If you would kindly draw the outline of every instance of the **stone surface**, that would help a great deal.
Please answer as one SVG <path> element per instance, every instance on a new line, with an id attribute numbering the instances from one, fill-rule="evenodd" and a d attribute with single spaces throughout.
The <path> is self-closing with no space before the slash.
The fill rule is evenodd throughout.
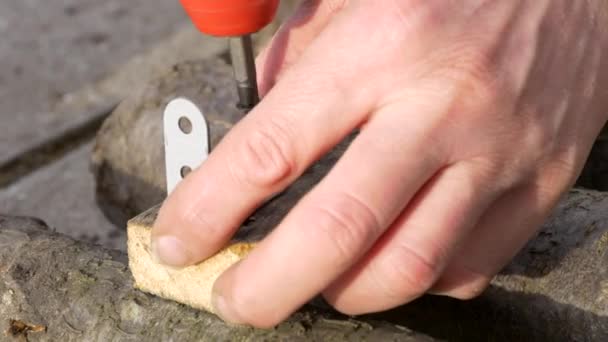
<path id="1" fill-rule="evenodd" d="M 114 0 L 101 1 L 89 0 L 56 0 L 46 1 L 24 0 L 3 0 L 0 5 L 0 85 L 0 164 L 44 140 L 46 136 L 65 129 L 69 125 L 80 121 L 85 113 L 80 111 L 70 112 L 54 110 L 55 105 L 67 93 L 73 92 L 83 85 L 100 79 L 118 64 L 123 63 L 136 53 L 143 51 L 176 30 L 179 24 L 185 22 L 185 17 L 177 1 L 149 0 L 132 0 L 128 1 Z"/>
<path id="2" fill-rule="evenodd" d="M 128 219 L 158 203 L 164 198 L 166 193 L 164 159 L 164 148 L 162 130 L 162 112 L 168 102 L 178 96 L 188 97 L 200 106 L 210 123 L 211 141 L 212 148 L 227 131 L 243 114 L 236 107 L 236 93 L 233 84 L 231 69 L 220 57 L 192 62 L 181 63 L 164 75 L 138 91 L 132 92 L 130 97 L 121 103 L 110 118 L 106 121 L 98 133 L 93 156 L 93 168 L 97 184 L 97 198 L 103 210 L 116 225 L 125 227 Z"/>
<path id="3" fill-rule="evenodd" d="M 378 314 L 349 318 L 332 313 L 322 302 L 315 301 L 298 312 L 287 322 L 270 331 L 224 325 L 216 316 L 136 291 L 126 264 L 126 256 L 118 251 L 113 252 L 49 232 L 39 220 L 0 216 L 0 318 L 0 330 L 5 331 L 11 319 L 47 327 L 47 333 L 31 334 L 31 341 L 93 340 L 149 341 L 252 340 L 394 341 L 426 341 L 431 340 L 468 341 L 604 341 L 608 339 L 607 270 L 604 266 L 608 260 L 608 194 L 577 190 L 564 200 L 542 232 L 493 283 L 481 297 L 470 301 L 461 301 L 440 297 L 427 296 L 402 307 Z"/>
<path id="4" fill-rule="evenodd" d="M 357 319 L 342 316 L 323 309 L 308 307 L 302 309 L 287 321 L 273 329 L 264 330 L 226 324 L 216 316 L 146 294 L 134 289 L 132 279 L 126 264 L 126 256 L 121 253 L 86 244 L 49 231 L 40 220 L 0 216 L 0 333 L 8 332 L 1 340 L 15 341 L 24 340 L 19 334 L 12 339 L 9 331 L 11 322 L 41 326 L 46 332 L 32 332 L 28 334 L 29 341 L 264 341 L 432 341 L 436 340 L 424 334 L 414 332 L 398 324 L 372 317 Z"/>
<path id="5" fill-rule="evenodd" d="M 148 81 L 180 61 L 199 60 L 219 55 L 226 57 L 227 40 L 202 35 L 186 20 L 178 20 L 181 24 L 171 21 L 171 14 L 163 20 L 155 20 L 152 25 L 147 19 L 154 19 L 158 12 L 167 12 L 167 6 L 179 6 L 178 2 L 163 2 L 157 7 L 154 2 L 145 2 L 150 7 L 142 8 L 144 2 L 124 3 L 115 1 L 93 6 L 81 2 L 74 4 L 69 0 L 61 4 L 54 4 L 61 8 L 64 4 L 68 15 L 49 10 L 43 22 L 48 22 L 50 32 L 39 32 L 34 30 L 11 31 L 10 39 L 0 41 L 0 56 L 11 63 L 31 63 L 31 51 L 13 49 L 13 40 L 36 40 L 28 45 L 37 44 L 37 32 L 41 38 L 56 35 L 61 44 L 55 49 L 36 51 L 42 61 L 38 67 L 49 75 L 32 72 L 23 76 L 28 86 L 28 91 L 17 81 L 4 85 L 0 82 L 0 169 L 0 187 L 50 160 L 49 155 L 63 154 L 56 147 L 72 144 L 66 139 L 72 139 L 82 127 L 97 128 L 99 120 L 105 118 L 107 110 L 132 92 L 145 87 Z M 70 17 L 78 15 L 88 18 L 99 15 L 95 22 L 112 33 L 112 53 L 108 56 L 101 53 L 108 46 L 94 47 L 90 49 L 103 49 L 92 59 L 87 59 L 90 55 L 76 56 L 70 55 L 67 61 L 60 58 L 70 51 L 69 40 L 64 36 L 83 23 Z M 291 12 L 295 1 L 287 0 L 281 2 L 281 7 L 275 21 L 261 32 L 255 35 L 256 49 L 260 49 L 262 43 L 268 40 L 283 18 Z M 0 4 L 0 18 L 15 18 L 32 4 L 12 1 Z M 38 93 L 55 89 L 48 82 L 70 83 L 69 91 L 53 97 L 48 101 L 37 98 Z M 130 14 L 120 14 L 120 20 L 129 20 L 129 28 L 120 25 L 111 28 L 113 17 L 104 12 L 112 8 L 120 13 L 127 7 Z M 174 34 L 153 36 L 157 39 L 153 41 L 147 35 L 165 26 L 173 28 Z M 128 52 L 140 52 L 123 64 L 122 56 L 128 57 Z M 50 72 L 48 64 L 47 59 L 56 62 Z M 107 63 L 108 68 L 100 67 L 97 62 Z M 3 68 L 0 72 L 0 81 L 2 76 L 9 68 Z M 37 23 L 29 23 L 41 30 Z M 124 29 L 132 29 L 124 35 Z M 87 67 L 75 67 L 84 63 Z M 72 67 L 82 72 L 78 74 Z M 44 6 L 53 4 L 44 2 Z M 105 75 L 98 80 L 99 75 Z"/>
<path id="6" fill-rule="evenodd" d="M 0 101 L 0 166 L 17 158 L 23 153 L 91 119 L 90 115 L 124 98 L 134 89 L 144 86 L 152 75 L 180 61 L 205 58 L 227 51 L 226 40 L 199 34 L 185 16 L 178 1 L 148 0 L 119 1 L 67 0 L 56 1 L 8 0 L 0 3 Z M 279 25 L 282 19 L 292 11 L 295 1 L 284 0 L 275 21 L 255 37 L 258 42 L 266 41 Z"/>
<path id="7" fill-rule="evenodd" d="M 0 188 L 9 181 L 17 182 L 8 189 L 0 189 L 0 212 L 41 216 L 73 237 L 99 242 L 106 246 L 124 248 L 122 231 L 117 232 L 98 214 L 95 205 L 91 200 L 92 179 L 88 173 L 85 148 L 61 161 L 62 154 L 77 146 L 90 135 L 82 130 L 94 128 L 91 124 L 106 116 L 105 111 L 129 94 L 141 91 L 153 77 L 170 69 L 172 65 L 185 60 L 201 60 L 223 54 L 228 48 L 225 40 L 202 35 L 173 10 L 180 11 L 178 2 L 140 1 L 127 2 L 113 1 L 95 4 L 89 1 L 51 1 L 39 4 L 29 1 L 10 1 L 0 3 L 0 33 L 4 33 L 8 27 L 19 27 L 21 31 L 9 30 L 8 40 L 0 40 L 0 56 L 3 67 L 0 72 Z M 106 32 L 109 40 L 78 49 L 83 55 L 70 55 L 68 60 L 64 60 L 67 53 L 75 48 L 70 37 L 79 34 L 77 29 L 89 21 L 93 23 L 85 29 Z M 272 25 L 256 36 L 257 48 L 275 31 L 281 19 L 291 11 L 294 1 L 283 1 L 280 14 Z M 29 72 L 22 79 L 3 83 L 13 67 Z M 39 99 L 39 92 L 56 91 L 49 84 L 58 86 L 61 94 L 46 102 Z M 57 188 L 54 179 L 64 180 L 72 176 L 70 182 L 62 181 L 61 203 L 51 200 Z M 54 159 L 54 164 L 31 177 L 19 178 Z M 95 221 L 98 231 L 86 231 L 87 226 L 81 224 L 84 218 Z M 16 24 L 18 17 L 31 11 L 36 14 L 36 20 L 28 17 L 24 23 Z M 223 87 L 230 89 L 235 86 L 223 75 Z M 25 50 L 24 46 L 32 46 L 45 45 L 43 49 Z M 49 37 L 57 44 L 52 46 L 43 41 Z M 39 113 L 31 108 L 47 108 L 47 112 Z M 166 12 L 163 20 L 155 20 L 162 12 Z M 113 54 L 104 54 L 110 47 Z M 126 63 L 120 64 L 137 51 Z M 112 17 L 117 11 L 119 18 Z"/>
<path id="8" fill-rule="evenodd" d="M 92 144 L 88 143 L 56 162 L 38 170 L 14 184 L 0 191 L 0 213 L 14 215 L 36 216 L 42 219 L 60 232 L 81 240 L 101 244 L 105 247 L 126 250 L 126 238 L 124 228 L 117 228 L 107 220 L 96 204 L 95 199 L 94 180 L 89 168 Z"/>

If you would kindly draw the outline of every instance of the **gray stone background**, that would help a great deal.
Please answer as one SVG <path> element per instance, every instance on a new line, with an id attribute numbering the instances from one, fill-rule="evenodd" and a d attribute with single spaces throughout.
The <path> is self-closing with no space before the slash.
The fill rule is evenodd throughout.
<path id="1" fill-rule="evenodd" d="M 0 214 L 39 217 L 56 230 L 76 238 L 122 250 L 126 248 L 124 227 L 114 227 L 100 211 L 95 200 L 95 183 L 90 170 L 90 157 L 96 131 L 117 104 L 130 94 L 146 86 L 147 82 L 181 61 L 201 59 L 226 54 L 227 40 L 202 35 L 194 29 L 177 0 L 1 0 L 0 5 Z M 269 38 L 282 18 L 292 10 L 294 1 L 283 1 L 276 22 L 254 37 L 258 42 Z"/>
<path id="2" fill-rule="evenodd" d="M 95 129 L 111 108 L 133 84 L 142 84 L 154 69 L 171 63 L 171 58 L 179 58 L 180 54 L 167 57 L 176 44 L 185 48 L 192 45 L 192 50 L 181 54 L 185 59 L 206 52 L 216 53 L 221 42 L 200 36 L 192 30 L 177 0 L 172 1 L 160 0 L 1 0 L 0 5 L 0 214 L 36 216 L 65 233 L 77 238 L 100 243 L 113 248 L 124 249 L 124 230 L 111 225 L 97 208 L 94 198 L 94 181 L 89 170 L 89 158 Z M 97 231 L 83 231 L 81 227 L 97 227 Z"/>
<path id="3" fill-rule="evenodd" d="M 84 85 L 101 78 L 118 65 L 175 31 L 184 17 L 177 1 L 149 0 L 45 0 L 1 0 L 0 9 L 0 162 L 18 153 L 34 140 L 39 140 L 52 131 L 69 124 L 74 114 L 53 110 L 67 97 Z"/>

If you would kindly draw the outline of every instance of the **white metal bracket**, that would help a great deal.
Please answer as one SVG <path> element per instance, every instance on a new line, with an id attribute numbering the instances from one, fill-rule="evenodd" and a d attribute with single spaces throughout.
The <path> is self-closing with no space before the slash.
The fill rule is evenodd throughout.
<path id="1" fill-rule="evenodd" d="M 210 139 L 208 124 L 202 111 L 191 101 L 185 98 L 180 97 L 169 102 L 165 109 L 163 117 L 164 131 L 165 160 L 166 170 L 167 194 L 171 193 L 182 179 L 186 177 L 188 173 L 200 166 L 207 158 L 209 153 Z"/>

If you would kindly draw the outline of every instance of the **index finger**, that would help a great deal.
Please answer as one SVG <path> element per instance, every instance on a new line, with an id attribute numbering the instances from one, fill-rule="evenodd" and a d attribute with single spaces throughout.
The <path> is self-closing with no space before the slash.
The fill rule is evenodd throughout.
<path id="1" fill-rule="evenodd" d="M 277 324 L 324 289 L 361 258 L 399 214 L 418 190 L 443 164 L 441 154 L 428 148 L 429 139 L 412 125 L 412 118 L 402 119 L 398 121 L 374 117 L 350 146 L 328 175 L 293 208 L 280 225 L 250 253 L 248 257 L 222 274 L 214 286 L 214 304 L 218 313 L 226 320 L 237 323 L 245 323 L 260 327 L 270 327 Z M 427 120 L 420 120 L 424 122 L 422 129 L 426 134 L 432 127 Z M 390 138 L 379 139 L 383 135 Z"/>
<path id="2" fill-rule="evenodd" d="M 152 233 L 153 250 L 162 263 L 174 266 L 184 266 L 196 263 L 212 255 L 223 246 L 249 214 L 267 198 L 283 189 L 302 173 L 309 165 L 341 140 L 363 121 L 372 105 L 370 94 L 365 93 L 365 87 L 349 87 L 344 75 L 354 75 L 360 66 L 346 56 L 351 50 L 340 47 L 332 37 L 354 34 L 348 25 L 330 25 L 302 56 L 298 62 L 286 72 L 284 76 L 257 107 L 235 126 L 211 154 L 204 164 L 182 181 L 161 208 Z"/>

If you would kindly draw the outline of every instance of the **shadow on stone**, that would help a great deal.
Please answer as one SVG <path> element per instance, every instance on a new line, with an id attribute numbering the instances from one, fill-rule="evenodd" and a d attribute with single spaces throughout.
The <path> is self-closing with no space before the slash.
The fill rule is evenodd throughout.
<path id="1" fill-rule="evenodd" d="M 124 230 L 128 220 L 150 207 L 162 202 L 166 196 L 166 190 L 152 184 L 136 176 L 113 169 L 110 165 L 104 165 L 95 171 L 97 180 L 96 187 L 96 194 L 95 198 L 99 207 L 106 217 L 119 229 Z M 138 199 L 133 199 L 129 194 L 137 194 Z M 120 193 L 124 194 L 124 196 L 115 196 Z"/>
<path id="2" fill-rule="evenodd" d="M 96 142 L 92 158 L 92 171 L 95 175 L 98 203 L 111 222 L 122 228 L 126 228 L 126 220 L 161 202 L 165 197 L 165 173 L 162 117 L 164 108 L 168 102 L 177 97 L 187 97 L 200 106 L 209 123 L 212 149 L 226 133 L 244 114 L 235 107 L 236 97 L 231 68 L 220 59 L 214 59 L 194 62 L 185 62 L 174 67 L 161 77 L 151 82 L 148 86 L 133 92 L 130 97 L 123 101 L 103 124 L 97 135 Z"/>
<path id="3" fill-rule="evenodd" d="M 458 341 L 576 341 L 608 341 L 608 317 L 595 314 L 567 304 L 562 304 L 542 295 L 506 290 L 492 285 L 483 295 L 476 299 L 468 301 L 462 301 L 444 297 L 426 296 L 408 305 L 386 312 L 365 317 L 389 321 L 394 324 L 401 325 L 441 340 Z"/>

